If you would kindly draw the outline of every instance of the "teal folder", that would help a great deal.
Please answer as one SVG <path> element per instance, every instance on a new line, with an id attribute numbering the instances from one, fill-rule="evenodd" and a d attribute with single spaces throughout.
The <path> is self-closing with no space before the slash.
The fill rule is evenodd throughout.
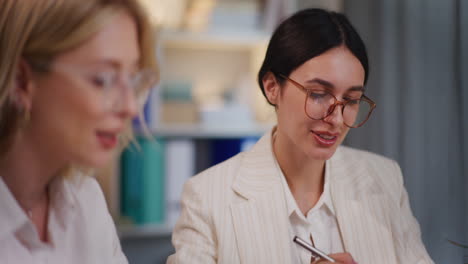
<path id="1" fill-rule="evenodd" d="M 161 139 L 153 140 L 155 139 L 138 138 L 137 140 L 139 147 L 133 145 L 128 147 L 123 153 L 121 159 L 121 214 L 135 224 L 156 224 L 164 222 L 164 153 L 164 141 Z"/>
<path id="2" fill-rule="evenodd" d="M 160 139 L 155 141 L 145 139 L 141 143 L 144 156 L 142 174 L 143 179 L 142 208 L 143 213 L 142 218 L 142 223 L 164 223 L 164 206 L 165 202 L 164 187 L 165 186 L 164 179 L 164 174 L 165 170 L 164 165 L 164 156 L 165 142 Z"/>
<path id="3" fill-rule="evenodd" d="M 120 184 L 121 190 L 121 215 L 134 223 L 141 221 L 141 217 L 140 217 L 142 209 L 141 192 L 142 183 L 141 170 L 142 172 L 141 162 L 143 155 L 135 146 L 130 146 L 122 153 L 121 160 L 121 180 Z"/>

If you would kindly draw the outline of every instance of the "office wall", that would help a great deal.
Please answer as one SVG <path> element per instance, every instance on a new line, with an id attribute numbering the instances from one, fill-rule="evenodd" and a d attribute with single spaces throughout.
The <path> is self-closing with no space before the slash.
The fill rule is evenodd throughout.
<path id="1" fill-rule="evenodd" d="M 371 72 L 367 94 L 377 102 L 377 108 L 369 123 L 365 127 L 351 131 L 346 144 L 380 153 L 397 160 L 402 168 L 413 211 L 420 223 L 424 241 L 429 252 L 436 263 L 464 263 L 463 258 L 468 251 L 447 242 L 451 240 L 466 244 L 468 240 L 467 228 L 468 150 L 466 137 L 468 133 L 467 94 L 467 55 L 468 5 L 466 1 L 458 0 L 441 1 L 433 0 L 354 0 L 345 2 L 345 12 L 363 35 L 369 49 Z"/>
<path id="2" fill-rule="evenodd" d="M 464 136 L 468 135 L 468 65 L 468 49 L 467 51 L 468 43 L 468 1 L 459 0 L 460 35 L 461 42 L 459 46 L 460 52 L 460 76 L 461 78 L 460 83 L 460 87 L 462 95 L 460 98 L 462 109 L 463 129 L 462 139 L 464 160 L 463 159 L 464 168 L 463 166 L 464 177 L 465 185 L 464 183 L 465 196 L 468 189 L 468 139 L 464 138 L 463 137 Z M 465 197 L 464 206 L 465 217 L 463 226 L 465 235 L 465 243 L 468 239 L 468 198 Z M 465 250 L 465 262 L 468 262 L 468 257 L 466 257 L 468 254 Z"/>

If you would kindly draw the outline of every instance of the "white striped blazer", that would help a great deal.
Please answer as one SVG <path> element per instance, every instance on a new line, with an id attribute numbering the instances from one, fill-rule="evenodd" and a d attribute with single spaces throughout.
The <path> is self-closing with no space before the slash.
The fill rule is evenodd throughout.
<path id="1" fill-rule="evenodd" d="M 172 240 L 176 250 L 175 254 L 169 257 L 167 263 L 215 263 L 280 264 L 291 263 L 291 241 L 288 229 L 289 225 L 285 199 L 280 177 L 275 166 L 271 143 L 271 133 L 266 133 L 250 151 L 242 153 L 193 177 L 185 184 L 181 204 L 181 215 L 175 227 Z M 340 146 L 331 159 L 326 162 L 326 170 L 329 170 L 331 193 L 345 250 L 360 264 L 420 264 L 433 263 L 426 251 L 421 239 L 419 226 L 411 211 L 400 168 L 396 162 L 375 154 Z"/>

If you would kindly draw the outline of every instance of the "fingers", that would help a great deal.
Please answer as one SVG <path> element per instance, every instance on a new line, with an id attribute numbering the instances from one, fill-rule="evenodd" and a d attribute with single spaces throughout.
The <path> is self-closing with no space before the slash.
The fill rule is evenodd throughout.
<path id="1" fill-rule="evenodd" d="M 335 254 L 330 254 L 329 256 L 335 260 L 336 260 L 336 263 L 343 264 L 357 264 L 349 253 L 337 253 Z M 323 259 L 319 259 L 311 263 L 314 264 L 330 264 L 332 263 Z"/>

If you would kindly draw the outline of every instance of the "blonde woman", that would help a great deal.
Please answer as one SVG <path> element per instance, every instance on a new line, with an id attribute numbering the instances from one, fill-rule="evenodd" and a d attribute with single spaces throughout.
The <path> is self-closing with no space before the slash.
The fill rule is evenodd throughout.
<path id="1" fill-rule="evenodd" d="M 105 165 L 128 135 L 130 121 L 138 112 L 145 95 L 156 80 L 156 67 L 153 54 L 152 31 L 146 18 L 135 0 L 65 0 L 2 0 L 0 6 L 0 225 L 0 263 L 128 263 L 121 249 L 114 225 L 97 182 L 84 172 Z"/>

